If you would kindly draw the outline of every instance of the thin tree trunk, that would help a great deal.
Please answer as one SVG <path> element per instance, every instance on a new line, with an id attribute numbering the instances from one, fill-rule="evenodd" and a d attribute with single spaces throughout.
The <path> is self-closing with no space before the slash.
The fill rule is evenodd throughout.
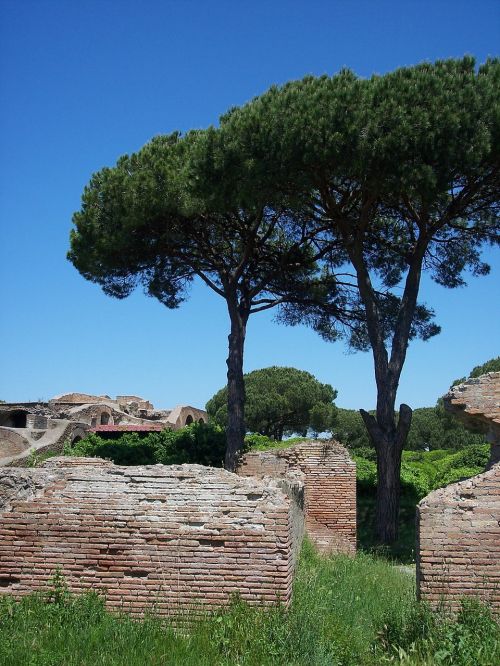
<path id="1" fill-rule="evenodd" d="M 245 402 L 245 389 L 243 375 L 243 365 L 244 345 L 248 315 L 241 315 L 237 307 L 229 307 L 231 322 L 231 331 L 228 337 L 229 343 L 229 351 L 227 361 L 228 412 L 227 437 L 227 444 L 225 458 L 225 468 L 230 471 L 235 471 L 237 464 L 239 451 L 243 448 L 245 433 L 244 406 Z"/>

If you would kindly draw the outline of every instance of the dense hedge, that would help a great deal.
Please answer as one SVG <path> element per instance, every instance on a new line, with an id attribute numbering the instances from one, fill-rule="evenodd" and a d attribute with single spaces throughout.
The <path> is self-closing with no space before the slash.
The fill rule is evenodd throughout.
<path id="1" fill-rule="evenodd" d="M 226 445 L 225 433 L 219 427 L 208 424 L 194 423 L 177 431 L 165 430 L 142 437 L 135 433 L 128 433 L 115 440 L 105 440 L 94 434 L 90 435 L 78 442 L 74 446 L 65 448 L 65 455 L 94 457 L 98 457 L 111 460 L 119 465 L 170 464 L 195 463 L 209 466 L 222 467 Z"/>

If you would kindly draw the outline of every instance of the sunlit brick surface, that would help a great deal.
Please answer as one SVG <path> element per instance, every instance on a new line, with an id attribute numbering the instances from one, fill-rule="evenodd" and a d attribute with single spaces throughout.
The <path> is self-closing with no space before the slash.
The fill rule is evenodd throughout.
<path id="1" fill-rule="evenodd" d="M 164 615 L 192 608 L 205 609 L 225 604 L 235 592 L 250 603 L 289 602 L 293 575 L 295 521 L 301 520 L 293 501 L 285 491 L 286 482 L 243 478 L 220 469 L 206 468 L 197 465 L 122 467 L 97 459 L 57 458 L 36 469 L 0 468 L 0 592 L 21 595 L 46 588 L 56 569 L 60 569 L 71 591 L 78 592 L 89 589 L 104 590 L 109 606 L 140 614 L 149 609 Z"/>
<path id="2" fill-rule="evenodd" d="M 322 551 L 354 554 L 356 550 L 356 468 L 346 449 L 334 441 L 306 441 L 290 447 L 260 452 L 250 452 L 243 456 L 237 473 L 246 476 L 261 476 L 265 475 L 280 477 L 293 470 L 300 470 L 304 475 L 304 487 L 306 526 L 307 533 Z"/>

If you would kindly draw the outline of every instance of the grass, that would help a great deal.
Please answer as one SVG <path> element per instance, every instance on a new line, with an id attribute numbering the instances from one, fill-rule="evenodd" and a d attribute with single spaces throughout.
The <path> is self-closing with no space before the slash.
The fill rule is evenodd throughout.
<path id="1" fill-rule="evenodd" d="M 416 602 L 413 578 L 381 559 L 363 553 L 355 558 L 318 556 L 310 544 L 305 542 L 296 578 L 293 602 L 288 610 L 279 604 L 267 609 L 251 607 L 235 599 L 229 608 L 214 613 L 193 625 L 189 632 L 178 633 L 165 622 L 151 616 L 140 621 L 107 612 L 102 599 L 92 593 L 78 597 L 68 595 L 59 579 L 52 594 L 26 597 L 18 603 L 7 597 L 0 599 L 0 661 L 3 666 L 144 666 L 149 665 L 206 666 L 358 666 L 389 663 L 425 666 L 436 664 L 459 666 L 493 666 L 500 663 L 500 628 L 490 617 L 487 609 L 474 602 L 465 603 L 461 614 L 454 620 L 432 612 Z"/>

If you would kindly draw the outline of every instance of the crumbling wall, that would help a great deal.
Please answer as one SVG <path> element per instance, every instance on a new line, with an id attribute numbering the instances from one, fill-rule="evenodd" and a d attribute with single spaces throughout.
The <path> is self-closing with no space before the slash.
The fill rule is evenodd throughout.
<path id="1" fill-rule="evenodd" d="M 484 433 L 491 444 L 491 455 L 488 467 L 500 462 L 500 372 L 490 372 L 475 378 L 469 379 L 465 382 L 451 388 L 448 394 L 444 396 L 444 405 L 447 410 L 462 421 L 466 427 L 474 431 Z"/>
<path id="2" fill-rule="evenodd" d="M 304 474 L 304 503 L 307 533 L 320 549 L 325 552 L 339 552 L 354 554 L 356 550 L 356 468 L 346 449 L 335 441 L 305 441 L 292 447 L 261 452 L 251 452 L 244 455 L 240 462 L 238 474 L 259 477 L 266 475 L 283 478 L 289 471 L 298 470 Z"/>
<path id="3" fill-rule="evenodd" d="M 432 492 L 417 506 L 417 532 L 419 536 L 417 564 L 417 584 L 420 597 L 436 606 L 442 601 L 454 610 L 459 607 L 460 597 L 467 595 L 477 596 L 490 604 L 494 611 L 500 614 L 500 463 L 488 471 L 472 478 Z"/>
<path id="4" fill-rule="evenodd" d="M 0 458 L 9 458 L 25 452 L 29 448 L 30 444 L 26 437 L 24 436 L 26 432 L 24 428 L 20 433 L 8 428 L 0 427 Z"/>
<path id="5" fill-rule="evenodd" d="M 0 468 L 0 592 L 20 596 L 46 587 L 59 567 L 71 591 L 103 590 L 109 606 L 138 614 L 150 609 L 161 615 L 174 614 L 189 608 L 200 610 L 226 604 L 234 592 L 250 603 L 272 603 L 279 599 L 286 603 L 290 600 L 296 548 L 294 537 L 300 530 L 300 510 L 296 502 L 300 492 L 300 480 L 246 479 L 222 470 L 195 465 L 123 467 L 99 459 L 55 458 L 36 469 Z"/>

